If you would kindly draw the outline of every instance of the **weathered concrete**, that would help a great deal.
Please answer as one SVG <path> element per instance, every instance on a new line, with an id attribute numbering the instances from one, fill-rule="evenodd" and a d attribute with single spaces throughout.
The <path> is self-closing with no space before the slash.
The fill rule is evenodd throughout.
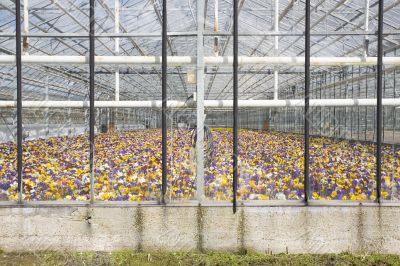
<path id="1" fill-rule="evenodd" d="M 356 252 L 367 252 L 400 253 L 400 207 L 317 207 L 239 207 L 237 214 L 233 215 L 231 207 L 204 207 L 188 206 L 182 207 L 142 206 L 136 207 L 16 207 L 0 208 L 0 248 L 7 251 L 62 250 L 111 250 L 127 248 L 141 250 L 255 250 L 263 252 L 316 253 L 339 252 L 347 251 Z"/>

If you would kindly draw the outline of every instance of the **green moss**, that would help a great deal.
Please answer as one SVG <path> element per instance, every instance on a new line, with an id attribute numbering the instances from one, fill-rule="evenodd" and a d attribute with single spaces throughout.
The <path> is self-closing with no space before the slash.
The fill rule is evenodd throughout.
<path id="1" fill-rule="evenodd" d="M 134 223 L 135 228 L 136 226 L 138 236 L 138 240 L 137 251 L 139 251 L 139 252 L 143 250 L 143 243 L 142 245 L 144 226 L 144 216 L 143 211 L 141 206 L 139 206 L 136 210 L 136 215 Z"/>
<path id="2" fill-rule="evenodd" d="M 197 208 L 197 233 L 196 237 L 197 245 L 197 249 L 199 252 L 203 252 L 204 250 L 204 237 L 203 233 L 204 225 L 204 214 L 205 210 L 199 205 Z"/>
<path id="3" fill-rule="evenodd" d="M 0 257 L 0 264 L 3 265 L 205 265 L 264 265 L 356 265 L 400 265 L 400 256 L 396 255 L 373 254 L 369 255 L 356 255 L 347 253 L 337 254 L 324 254 L 320 255 L 310 254 L 280 254 L 270 255 L 251 252 L 244 254 L 225 252 L 209 252 L 205 253 L 187 252 L 137 252 L 129 250 L 121 250 L 113 252 L 48 252 L 26 253 L 3 253 Z"/>

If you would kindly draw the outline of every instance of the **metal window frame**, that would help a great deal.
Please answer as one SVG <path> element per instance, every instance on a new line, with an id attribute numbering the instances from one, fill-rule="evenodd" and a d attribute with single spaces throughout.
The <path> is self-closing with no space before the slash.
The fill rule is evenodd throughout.
<path id="1" fill-rule="evenodd" d="M 256 201 L 249 203 L 237 200 L 238 172 L 238 67 L 239 63 L 238 56 L 238 0 L 233 0 L 234 13 L 233 20 L 233 99 L 233 212 L 236 212 L 238 203 L 244 206 L 260 205 L 265 206 L 305 205 L 316 206 L 330 206 L 334 204 L 341 206 L 358 206 L 363 203 L 367 206 L 400 206 L 395 203 L 381 199 L 381 173 L 382 125 L 383 60 L 383 23 L 384 1 L 379 0 L 378 19 L 378 29 L 377 33 L 378 39 L 377 70 L 377 121 L 376 128 L 377 132 L 376 175 L 376 185 L 377 195 L 375 204 L 371 201 L 328 201 L 314 200 L 310 199 L 309 169 L 310 123 L 309 119 L 310 113 L 310 46 L 310 0 L 306 0 L 305 47 L 305 124 L 304 132 L 305 142 L 304 205 L 294 201 L 289 201 L 285 203 L 278 201 Z M 95 0 L 90 0 L 89 61 L 90 73 L 89 92 L 90 134 L 89 132 L 90 150 L 89 158 L 90 162 L 91 182 L 90 191 L 90 202 L 48 202 L 44 201 L 36 202 L 23 202 L 22 172 L 23 158 L 22 99 L 22 54 L 21 39 L 23 35 L 21 31 L 21 5 L 20 0 L 15 0 L 16 33 L 15 31 L 16 44 L 17 92 L 17 158 L 18 200 L 17 204 L 24 206 L 43 206 L 47 204 L 61 206 L 66 206 L 80 204 L 86 205 L 90 204 L 98 206 L 126 205 L 128 206 L 138 204 L 148 205 L 159 204 L 157 202 L 120 202 L 111 204 L 110 202 L 95 202 L 94 195 L 94 174 L 95 136 L 94 132 L 95 116 L 95 100 L 94 96 L 95 78 Z M 163 0 L 162 45 L 162 197 L 161 201 L 164 205 L 167 186 L 167 126 L 166 122 L 167 108 L 167 45 L 167 1 Z M 2 202 L 0 206 L 14 205 L 13 202 Z M 219 205 L 224 206 L 224 202 L 218 203 L 212 202 L 212 206 Z M 193 204 L 197 204 L 202 201 L 189 201 Z M 173 201 L 169 206 L 176 206 Z M 210 204 L 206 200 L 203 204 Z M 185 204 L 176 203 L 180 205 L 185 206 Z"/>
<path id="2" fill-rule="evenodd" d="M 90 100 L 89 109 L 89 143 L 90 147 L 89 151 L 90 169 L 90 202 L 94 203 L 95 199 L 94 194 L 94 164 L 95 142 L 95 117 L 94 98 L 95 90 L 94 92 L 95 80 L 95 9 L 94 11 L 95 5 L 95 0 L 90 0 L 90 12 L 89 17 L 90 21 L 89 38 L 89 67 L 90 71 L 89 88 L 89 102 Z"/>
<path id="3" fill-rule="evenodd" d="M 310 197 L 309 167 L 310 159 L 309 149 L 310 149 L 310 95 L 310 45 L 310 32 L 311 24 L 310 19 L 311 7 L 310 0 L 306 0 L 305 3 L 305 39 L 305 97 L 304 118 L 304 155 L 304 200 L 306 205 L 308 204 Z"/>
<path id="4" fill-rule="evenodd" d="M 16 201 L 4 201 L 0 202 L 0 208 L 19 207 L 23 208 L 48 207 L 128 207 L 158 207 L 162 206 L 169 207 L 196 207 L 200 206 L 205 207 L 225 207 L 232 208 L 232 201 L 220 201 L 204 200 L 200 202 L 196 200 L 177 201 L 171 201 L 164 205 L 160 205 L 160 201 L 121 201 L 117 202 L 103 201 L 95 201 L 94 203 L 90 203 L 90 201 L 27 201 L 20 203 Z M 306 205 L 305 200 L 259 200 L 237 201 L 237 206 L 246 207 L 333 207 L 386 207 L 400 207 L 400 202 L 388 200 L 383 200 L 379 203 L 373 200 L 314 200 L 310 199 Z"/>
<path id="5" fill-rule="evenodd" d="M 382 121 L 383 117 L 382 106 L 383 77 L 383 20 L 384 4 L 384 0 L 379 0 L 378 13 L 378 33 L 377 66 L 377 105 L 376 116 L 377 114 L 376 123 L 377 138 L 376 161 L 376 199 L 377 203 L 381 203 L 381 192 L 382 168 L 381 164 L 382 138 Z"/>
<path id="6" fill-rule="evenodd" d="M 22 204 L 23 202 L 22 191 L 23 193 L 22 175 L 23 153 L 22 143 L 23 139 L 22 116 L 22 69 L 21 32 L 21 14 L 20 16 L 21 11 L 20 7 L 21 5 L 20 0 L 16 0 L 15 2 L 16 12 L 15 10 L 16 26 L 16 31 L 15 35 L 16 41 L 16 57 L 17 79 L 17 166 L 18 198 L 18 203 Z"/>
<path id="7" fill-rule="evenodd" d="M 232 154 L 233 160 L 233 182 L 232 186 L 233 192 L 233 213 L 236 213 L 237 209 L 237 198 L 238 176 L 238 155 L 239 157 L 238 150 L 238 12 L 239 14 L 238 5 L 238 0 L 233 0 L 233 156 Z"/>
<path id="8" fill-rule="evenodd" d="M 161 201 L 162 205 L 166 203 L 165 199 L 167 187 L 167 116 L 167 82 L 167 58 L 168 54 L 167 49 L 168 45 L 167 40 L 168 42 L 167 29 L 167 0 L 163 0 L 162 3 L 162 182 Z"/>
<path id="9" fill-rule="evenodd" d="M 204 198 L 204 130 L 204 124 L 205 120 L 204 111 L 204 88 L 205 84 L 204 77 L 205 68 L 204 61 L 204 27 L 205 19 L 203 14 L 205 6 L 205 0 L 197 0 L 197 51 L 196 86 L 196 96 L 197 104 L 196 108 L 197 118 L 197 125 L 196 129 L 197 133 L 196 140 L 196 195 L 200 205 Z"/>

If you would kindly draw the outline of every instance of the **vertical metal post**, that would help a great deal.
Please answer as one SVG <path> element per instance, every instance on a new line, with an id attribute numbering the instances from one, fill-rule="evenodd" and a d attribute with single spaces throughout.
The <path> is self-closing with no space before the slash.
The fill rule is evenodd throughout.
<path id="1" fill-rule="evenodd" d="M 120 32 L 119 27 L 120 29 L 120 0 L 115 0 L 114 3 L 114 32 L 118 34 Z M 116 66 L 115 73 L 115 101 L 119 101 L 120 99 L 120 75 L 119 66 Z M 114 111 L 113 109 L 112 124 L 113 130 L 117 128 L 117 124 L 118 110 L 116 107 Z M 119 55 L 120 49 L 120 40 L 119 38 L 115 38 L 115 55 Z"/>
<path id="2" fill-rule="evenodd" d="M 114 32 L 118 34 L 119 32 L 119 28 L 120 8 L 120 0 L 115 0 L 114 15 Z M 119 82 L 119 66 L 117 66 L 115 72 L 115 101 L 119 101 Z M 120 47 L 120 40 L 119 38 L 115 38 L 115 55 L 119 55 Z"/>
<path id="3" fill-rule="evenodd" d="M 392 118 L 392 140 L 393 142 L 391 152 L 392 152 L 392 163 L 394 166 L 395 160 L 395 156 L 393 156 L 395 154 L 396 148 L 395 141 L 395 137 L 397 125 L 396 126 L 397 122 L 396 115 L 397 108 L 393 108 Z M 396 98 L 396 80 L 397 66 L 394 70 L 393 75 L 393 98 Z M 395 174 L 391 175 L 391 179 L 390 182 L 392 183 L 394 182 Z M 392 201 L 394 197 L 394 190 L 392 190 L 391 197 Z M 397 50 L 394 51 L 394 56 L 396 56 L 397 52 L 396 53 Z M 391 170 L 394 171 L 394 170 L 395 169 Z"/>
<path id="4" fill-rule="evenodd" d="M 333 108 L 333 130 L 334 138 L 337 138 L 337 127 L 336 122 L 337 118 L 336 107 L 335 105 Z M 334 99 L 337 99 L 336 90 L 337 92 L 336 87 L 337 86 L 336 79 L 336 75 L 334 75 L 333 78 L 334 89 L 333 93 Z M 340 76 L 340 73 L 339 74 Z"/>
<path id="5" fill-rule="evenodd" d="M 167 0 L 163 0 L 162 21 L 162 188 L 161 203 L 165 204 L 165 197 L 167 186 L 167 116 L 167 57 Z"/>
<path id="6" fill-rule="evenodd" d="M 24 0 L 23 3 L 23 27 L 24 34 L 28 34 L 29 32 L 29 0 Z M 28 55 L 29 53 L 29 38 L 27 37 L 23 37 L 23 53 L 24 55 Z"/>
<path id="7" fill-rule="evenodd" d="M 364 115 L 364 141 L 368 140 L 367 139 L 367 135 L 368 125 L 367 120 L 368 108 L 367 106 L 363 109 L 365 110 Z M 365 98 L 368 98 L 368 79 L 369 67 L 367 66 L 365 66 L 366 71 L 365 88 Z"/>
<path id="8" fill-rule="evenodd" d="M 18 203 L 22 203 L 23 199 L 22 198 L 22 163 L 23 155 L 22 142 L 23 138 L 22 125 L 22 73 L 21 50 L 21 29 L 20 4 L 20 0 L 15 0 L 16 8 L 15 14 L 16 18 L 16 57 L 17 79 L 17 164 L 18 198 Z"/>
<path id="9" fill-rule="evenodd" d="M 323 83 L 324 87 L 326 87 L 326 83 L 324 83 L 324 79 L 323 79 L 326 74 L 327 73 L 323 73 L 322 75 L 321 73 L 320 80 L 319 95 L 319 99 L 322 99 L 322 85 Z M 319 126 L 319 134 L 322 135 L 322 131 L 323 129 L 322 124 L 323 126 L 322 119 L 322 107 L 318 108 L 319 110 L 319 122 L 318 120 Z"/>
<path id="10" fill-rule="evenodd" d="M 337 111 L 338 121 L 337 125 L 338 129 L 337 131 L 338 131 L 339 138 L 343 137 L 342 136 L 342 110 L 343 112 L 342 108 L 339 107 Z M 340 73 L 339 71 L 339 96 L 342 100 L 342 82 L 344 79 L 344 74 L 342 70 Z"/>
<path id="11" fill-rule="evenodd" d="M 345 124 L 344 130 L 344 134 L 343 134 L 345 139 L 348 139 L 348 131 L 349 133 L 348 121 L 350 118 L 348 112 L 349 107 L 348 109 L 347 105 L 344 109 L 344 115 L 340 117 L 343 118 L 344 118 L 344 126 Z M 341 95 L 342 97 L 342 93 L 344 94 L 344 98 L 347 98 L 348 96 L 347 94 L 348 90 L 347 71 L 347 67 L 344 67 L 343 70 L 343 80 L 345 81 L 344 88 L 343 92 L 341 91 Z M 342 114 L 343 114 L 343 110 L 341 110 L 341 114 Z M 342 86 L 341 87 L 342 89 Z"/>
<path id="12" fill-rule="evenodd" d="M 350 107 L 351 109 L 351 116 L 350 114 L 351 122 L 351 140 L 353 140 L 354 121 L 354 107 Z M 354 98 L 354 67 L 352 64 L 351 69 L 351 76 L 352 84 L 351 82 L 352 93 L 351 98 Z"/>
<path id="13" fill-rule="evenodd" d="M 278 67 L 275 67 L 274 70 L 274 100 L 278 100 L 279 90 L 279 76 Z M 279 32 L 279 0 L 275 0 L 274 27 L 275 34 Z M 279 36 L 275 36 L 274 39 L 274 56 L 278 56 L 279 52 Z"/>
<path id="14" fill-rule="evenodd" d="M 238 0 L 233 0 L 233 61 L 233 213 L 236 213 L 237 207 L 237 198 L 238 176 Z"/>
<path id="15" fill-rule="evenodd" d="M 128 109 L 128 129 L 131 129 L 132 121 L 132 109 Z"/>
<path id="16" fill-rule="evenodd" d="M 214 0 L 214 32 L 216 32 L 217 33 L 219 29 L 219 6 L 218 1 L 220 0 Z M 219 55 L 219 38 L 220 37 L 216 36 L 214 38 L 214 55 L 217 56 Z"/>
<path id="17" fill-rule="evenodd" d="M 364 29 L 367 34 L 369 30 L 369 18 L 370 4 L 370 0 L 365 0 L 365 14 Z M 368 55 L 369 35 L 365 35 L 364 40 L 365 44 L 364 51 L 364 57 L 367 57 Z"/>
<path id="18" fill-rule="evenodd" d="M 357 128 L 357 140 L 359 141 L 361 139 L 360 136 L 360 130 L 361 132 L 360 124 L 361 120 L 360 122 L 360 108 L 358 105 L 357 110 L 357 114 L 358 112 L 357 119 L 358 120 L 357 123 L 358 123 Z M 358 91 L 357 96 L 360 97 L 361 97 L 361 85 L 359 81 L 358 86 Z M 358 74 L 360 77 L 361 73 L 361 68 L 359 65 L 358 70 Z"/>
<path id="19" fill-rule="evenodd" d="M 121 129 L 125 129 L 127 128 L 128 118 L 128 113 L 126 109 L 124 108 L 120 111 L 122 111 L 122 122 Z"/>
<path id="20" fill-rule="evenodd" d="M 72 122 L 71 115 L 72 111 L 71 108 L 68 108 L 68 135 L 75 134 L 75 132 L 72 132 Z M 71 90 L 68 90 L 68 101 L 72 100 L 71 99 Z M 70 82 L 68 82 L 68 87 L 70 84 Z"/>
<path id="21" fill-rule="evenodd" d="M 197 76 L 196 80 L 197 84 L 197 95 L 196 93 L 197 101 L 197 127 L 196 150 L 196 162 L 197 194 L 197 200 L 201 203 L 203 199 L 204 195 L 204 35 L 203 37 L 204 29 L 204 16 L 205 0 L 197 0 Z"/>
<path id="22" fill-rule="evenodd" d="M 50 127 L 49 124 L 49 108 L 45 108 L 45 117 L 46 129 L 45 136 L 47 137 L 49 134 Z M 45 101 L 48 101 L 49 99 L 49 79 L 48 75 L 46 75 L 46 79 L 45 94 Z"/>
<path id="23" fill-rule="evenodd" d="M 377 134 L 377 141 L 376 160 L 377 168 L 376 179 L 377 191 L 376 200 L 379 204 L 381 201 L 381 161 L 382 139 L 382 92 L 383 82 L 382 78 L 383 74 L 383 16 L 384 0 L 379 0 L 378 15 L 378 53 L 377 58 L 378 56 L 377 65 L 377 122 L 376 126 Z"/>
<path id="24" fill-rule="evenodd" d="M 94 157 L 95 125 L 95 120 L 94 97 L 94 89 L 95 81 L 94 77 L 95 73 L 95 22 L 94 6 L 95 6 L 94 0 L 90 0 L 90 13 L 89 20 L 90 18 L 89 41 L 89 66 L 90 70 L 89 93 L 89 99 L 90 103 L 89 110 L 89 140 L 90 150 L 89 154 L 90 166 L 90 202 L 93 203 L 94 201 Z"/>
<path id="25" fill-rule="evenodd" d="M 387 107 L 381 107 L 383 108 L 382 113 L 382 128 L 381 126 L 382 134 L 382 142 L 385 143 L 385 132 L 386 126 L 385 120 L 386 122 Z M 383 74 L 382 78 L 383 82 L 382 87 L 382 98 L 386 97 L 386 74 L 383 70 L 382 76 Z M 383 53 L 383 57 L 387 56 L 386 55 L 386 53 Z"/>
<path id="26" fill-rule="evenodd" d="M 305 22 L 305 126 L 304 130 L 305 136 L 304 159 L 304 199 L 306 204 L 308 203 L 310 194 L 309 179 L 309 162 L 310 158 L 309 151 L 310 142 L 309 129 L 309 120 L 310 112 L 309 108 L 310 104 L 309 102 L 310 80 L 310 0 L 306 0 L 306 8 L 305 13 L 306 11 Z"/>
<path id="27" fill-rule="evenodd" d="M 332 107 L 328 107 L 328 111 L 329 119 L 328 117 L 329 127 L 327 135 L 330 137 L 334 134 L 332 134 Z M 332 76 L 334 75 L 332 70 L 329 76 L 329 83 L 332 84 Z M 333 96 L 332 95 L 332 90 L 330 90 L 329 93 L 329 97 Z M 333 84 L 335 85 L 334 82 Z"/>

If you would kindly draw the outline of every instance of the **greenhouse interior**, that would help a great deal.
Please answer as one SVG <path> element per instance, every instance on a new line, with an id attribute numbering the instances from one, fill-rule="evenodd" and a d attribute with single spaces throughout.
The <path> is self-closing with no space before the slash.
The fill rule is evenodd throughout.
<path id="1" fill-rule="evenodd" d="M 395 202 L 400 200 L 400 4 L 398 0 L 314 0 L 310 1 L 298 0 L 168 0 L 64 0 L 0 0 L 0 202 L 6 204 L 25 204 L 45 202 L 80 202 L 94 204 L 119 201 L 161 204 L 193 202 L 226 202 L 234 205 L 249 202 L 269 205 L 272 201 L 306 203 L 317 201 Z"/>

